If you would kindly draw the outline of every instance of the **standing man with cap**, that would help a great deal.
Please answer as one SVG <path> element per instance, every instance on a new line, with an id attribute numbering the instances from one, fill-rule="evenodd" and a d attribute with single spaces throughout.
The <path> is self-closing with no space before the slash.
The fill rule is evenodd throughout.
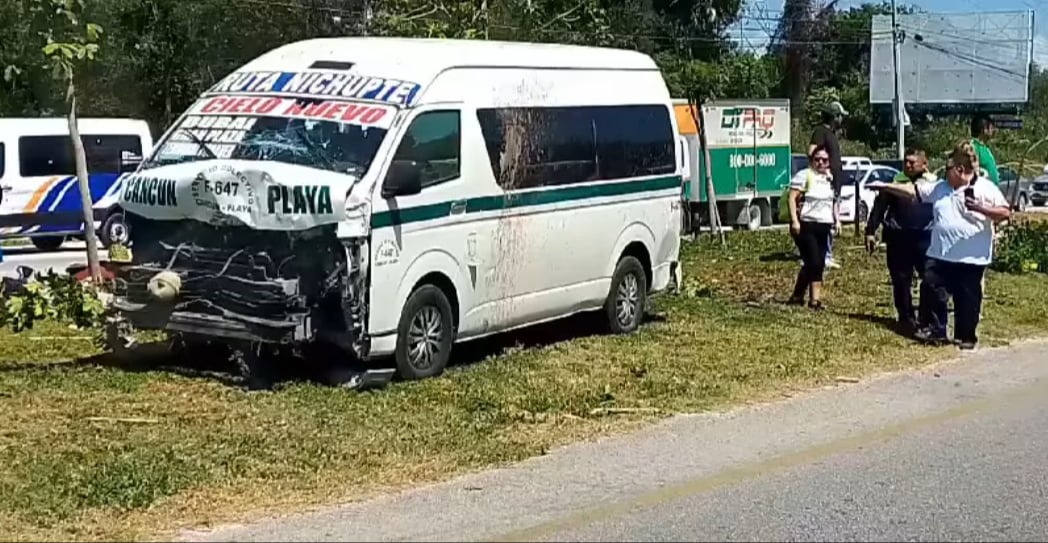
<path id="1" fill-rule="evenodd" d="M 843 169 L 840 146 L 838 135 L 844 118 L 848 113 L 839 101 L 833 101 L 820 108 L 821 124 L 814 129 L 809 143 L 808 153 L 809 157 L 814 149 L 821 147 L 825 148 L 829 154 L 830 162 L 830 169 L 835 195 L 839 200 L 843 173 Z M 826 267 L 835 269 L 840 267 L 833 258 L 832 249 L 832 232 L 829 241 L 829 248 L 826 259 Z"/>
<path id="2" fill-rule="evenodd" d="M 886 259 L 893 290 L 893 300 L 897 313 L 900 330 L 909 336 L 930 323 L 928 315 L 922 314 L 915 318 L 911 291 L 915 271 L 919 278 L 923 278 L 927 252 L 930 245 L 932 225 L 934 216 L 932 207 L 929 203 L 895 195 L 886 191 L 880 191 L 876 197 L 865 231 L 867 251 L 873 253 L 877 245 L 876 232 L 882 224 L 884 228 L 882 237 L 887 249 Z M 923 150 L 912 148 L 905 152 L 904 170 L 894 178 L 893 183 L 925 184 L 937 182 L 937 177 L 927 171 L 927 157 Z M 921 308 L 926 311 L 929 306 L 927 288 L 922 281 L 920 290 Z"/>

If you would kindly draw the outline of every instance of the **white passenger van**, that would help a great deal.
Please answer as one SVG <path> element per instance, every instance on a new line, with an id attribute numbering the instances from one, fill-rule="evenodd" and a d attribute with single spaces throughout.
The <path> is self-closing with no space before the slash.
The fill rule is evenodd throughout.
<path id="1" fill-rule="evenodd" d="M 648 296 L 677 282 L 683 163 L 669 92 L 654 61 L 641 53 L 622 50 L 522 43 L 378 38 L 332 38 L 291 43 L 264 54 L 215 84 L 171 127 L 153 155 L 127 183 L 120 199 L 131 223 L 133 260 L 125 275 L 127 290 L 116 299 L 130 325 L 223 339 L 245 347 L 327 341 L 347 347 L 363 359 L 393 355 L 401 378 L 419 378 L 441 373 L 454 343 L 586 311 L 601 311 L 612 332 L 633 332 L 641 322 Z"/>
<path id="2" fill-rule="evenodd" d="M 83 215 L 67 121 L 63 118 L 0 118 L 0 187 L 3 193 L 0 205 L 0 238 L 29 237 L 35 246 L 44 250 L 56 250 L 68 236 L 83 236 Z M 151 150 L 153 141 L 148 125 L 143 120 L 86 118 L 77 122 L 84 145 L 95 219 L 99 226 L 98 236 L 106 246 L 114 241 L 126 242 L 127 233 L 120 210 L 115 204 L 121 174 L 137 167 L 143 155 Z"/>

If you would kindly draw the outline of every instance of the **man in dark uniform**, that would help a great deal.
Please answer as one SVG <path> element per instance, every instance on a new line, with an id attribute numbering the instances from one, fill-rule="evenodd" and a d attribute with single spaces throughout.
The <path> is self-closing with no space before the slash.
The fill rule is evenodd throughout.
<path id="1" fill-rule="evenodd" d="M 877 246 L 876 232 L 880 224 L 884 225 L 883 238 L 887 251 L 886 260 L 893 288 L 894 304 L 898 314 L 899 324 L 903 332 L 909 334 L 920 328 L 918 324 L 927 324 L 926 315 L 919 315 L 919 320 L 915 319 L 911 292 L 914 273 L 922 278 L 929 244 L 933 217 L 931 205 L 894 196 L 887 191 L 880 191 L 876 197 L 865 231 L 867 248 L 872 253 Z M 904 171 L 899 173 L 893 181 L 897 183 L 935 183 L 936 177 L 927 171 L 927 158 L 925 152 L 919 149 L 907 149 L 904 161 Z M 922 281 L 920 295 L 923 300 L 927 295 Z"/>

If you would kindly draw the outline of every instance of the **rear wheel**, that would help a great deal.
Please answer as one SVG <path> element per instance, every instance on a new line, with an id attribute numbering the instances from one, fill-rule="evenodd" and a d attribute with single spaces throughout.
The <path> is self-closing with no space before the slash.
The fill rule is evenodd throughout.
<path id="1" fill-rule="evenodd" d="M 866 223 L 868 218 L 869 212 L 868 205 L 864 202 L 860 202 L 857 215 L 857 221 L 861 223 Z"/>
<path id="2" fill-rule="evenodd" d="M 408 299 L 403 310 L 399 324 L 395 356 L 398 377 L 405 380 L 414 380 L 437 376 L 443 372 L 449 360 L 455 333 L 451 304 L 442 290 L 434 285 L 423 285 L 414 291 Z"/>
<path id="3" fill-rule="evenodd" d="M 747 209 L 747 218 L 746 229 L 750 231 L 758 230 L 762 224 L 761 209 L 759 205 L 755 204 L 750 204 Z"/>
<path id="4" fill-rule="evenodd" d="M 65 240 L 64 236 L 35 236 L 31 238 L 32 244 L 38 249 L 42 251 L 54 251 L 59 249 Z"/>
<path id="5" fill-rule="evenodd" d="M 632 256 L 625 256 L 620 259 L 613 276 L 611 287 L 605 306 L 605 311 L 610 331 L 616 334 L 627 334 L 636 331 L 641 324 L 647 303 L 647 279 L 643 266 L 637 258 Z"/>

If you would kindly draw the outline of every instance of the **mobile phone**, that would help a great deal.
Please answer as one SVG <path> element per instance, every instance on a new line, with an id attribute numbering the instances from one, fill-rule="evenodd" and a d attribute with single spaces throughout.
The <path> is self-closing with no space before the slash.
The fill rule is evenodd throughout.
<path id="1" fill-rule="evenodd" d="M 974 199 L 975 197 L 974 187 L 968 186 L 965 190 L 965 197 L 970 199 Z"/>

